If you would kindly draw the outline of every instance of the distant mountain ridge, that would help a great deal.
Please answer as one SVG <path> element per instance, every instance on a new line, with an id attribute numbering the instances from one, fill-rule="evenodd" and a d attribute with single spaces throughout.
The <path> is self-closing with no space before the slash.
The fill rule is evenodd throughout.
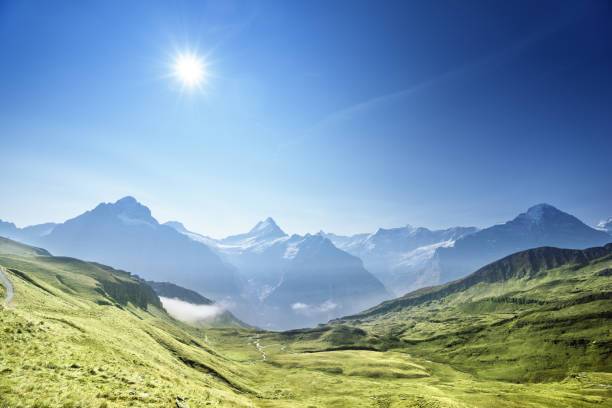
<path id="1" fill-rule="evenodd" d="M 542 246 L 579 249 L 604 245 L 611 241 L 611 237 L 604 232 L 591 228 L 574 216 L 561 211 L 549 204 L 539 204 L 530 208 L 510 221 L 484 229 L 457 239 L 453 246 L 437 248 L 436 253 L 436 259 L 438 263 L 440 274 L 440 282 L 447 282 L 458 278 L 495 260 L 519 251 Z"/>
<path id="2" fill-rule="evenodd" d="M 25 242 L 30 242 L 38 240 L 41 237 L 50 233 L 58 224 L 54 223 L 47 223 L 29 226 L 22 228 L 17 228 L 13 222 L 6 222 L 0 219 L 0 236 L 6 237 L 6 238 L 19 240 Z"/>
<path id="3" fill-rule="evenodd" d="M 398 296 L 416 288 L 437 283 L 438 274 L 432 273 L 432 265 L 431 261 L 437 248 L 444 246 L 452 246 L 457 239 L 477 231 L 476 227 L 456 227 L 439 230 L 431 230 L 421 227 L 413 227 L 409 225 L 404 227 L 388 229 L 381 228 L 374 234 L 359 234 L 349 237 L 327 234 L 321 231 L 321 235 L 327 237 L 340 248 L 362 259 L 366 268 L 376 276 L 391 290 Z"/>

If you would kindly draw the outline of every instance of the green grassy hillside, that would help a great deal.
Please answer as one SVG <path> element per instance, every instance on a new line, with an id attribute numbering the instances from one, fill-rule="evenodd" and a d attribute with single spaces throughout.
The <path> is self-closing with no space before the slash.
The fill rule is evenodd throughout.
<path id="1" fill-rule="evenodd" d="M 362 313 L 332 322 L 357 326 L 384 339 L 383 347 L 396 348 L 437 361 L 447 363 L 482 378 L 512 381 L 535 381 L 558 380 L 581 370 L 612 372 L 612 244 L 580 251 L 543 247 L 517 253 L 486 266 L 465 278 L 440 286 L 423 289 L 384 303 Z"/>
<path id="2" fill-rule="evenodd" d="M 2 239 L 0 243 L 0 265 L 15 287 L 15 297 L 8 309 L 0 313 L 0 407 L 61 406 L 69 407 L 140 406 L 173 406 L 181 398 L 196 407 L 223 401 L 224 406 L 251 406 L 245 395 L 253 392 L 250 384 L 239 375 L 240 367 L 211 350 L 195 331 L 169 317 L 161 308 L 158 298 L 150 287 L 126 273 L 104 266 L 69 258 L 49 256 L 42 252 Z"/>
<path id="3" fill-rule="evenodd" d="M 245 328 L 204 328 L 185 325 L 166 314 L 150 287 L 130 274 L 76 259 L 51 256 L 43 250 L 0 239 L 0 266 L 14 285 L 15 295 L 7 310 L 0 309 L 0 407 L 200 407 L 213 406 L 238 407 L 554 407 L 558 406 L 611 407 L 612 381 L 610 362 L 610 305 L 612 246 L 586 253 L 556 253 L 554 248 L 519 254 L 472 276 L 467 280 L 419 291 L 357 315 L 314 328 L 278 333 Z"/>

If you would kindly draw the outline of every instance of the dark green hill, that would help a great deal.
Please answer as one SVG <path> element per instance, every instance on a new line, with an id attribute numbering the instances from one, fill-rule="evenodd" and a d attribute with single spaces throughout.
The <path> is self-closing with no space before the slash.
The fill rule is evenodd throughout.
<path id="1" fill-rule="evenodd" d="M 337 320 L 348 320 L 361 319 L 365 317 L 380 315 L 392 311 L 398 311 L 406 307 L 419 305 L 428 302 L 441 299 L 469 289 L 479 284 L 491 284 L 500 283 L 511 280 L 519 280 L 523 279 L 527 282 L 539 278 L 545 278 L 550 270 L 561 267 L 572 269 L 579 269 L 588 265 L 593 259 L 601 262 L 612 259 L 612 243 L 602 247 L 596 247 L 583 250 L 574 250 L 549 247 L 542 247 L 519 252 L 487 265 L 464 278 L 438 286 L 423 288 L 405 295 L 399 298 L 384 302 L 364 312 Z"/>
<path id="2" fill-rule="evenodd" d="M 207 298 L 194 291 L 182 287 L 169 282 L 161 282 L 147 281 L 147 284 L 152 287 L 159 296 L 179 299 L 186 302 L 198 305 L 211 305 L 215 303 L 214 301 Z"/>
<path id="3" fill-rule="evenodd" d="M 148 281 L 147 283 L 156 293 L 159 297 L 178 300 L 189 303 L 193 305 L 202 305 L 207 306 L 216 305 L 215 301 L 207 298 L 194 291 L 169 282 L 160 282 Z M 202 327 L 251 327 L 237 318 L 228 310 L 223 309 L 220 313 L 210 318 L 200 320 L 192 323 Z M 174 311 L 166 305 L 167 310 L 171 315 Z"/>

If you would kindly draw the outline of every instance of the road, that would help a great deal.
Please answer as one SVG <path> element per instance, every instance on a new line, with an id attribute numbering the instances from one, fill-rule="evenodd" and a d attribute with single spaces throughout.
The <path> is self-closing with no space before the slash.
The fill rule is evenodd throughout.
<path id="1" fill-rule="evenodd" d="M 8 303 L 12 300 L 14 294 L 14 290 L 13 286 L 5 274 L 2 267 L 0 267 L 0 280 L 5 288 L 6 288 L 6 296 L 4 300 L 4 302 L 8 307 Z"/>

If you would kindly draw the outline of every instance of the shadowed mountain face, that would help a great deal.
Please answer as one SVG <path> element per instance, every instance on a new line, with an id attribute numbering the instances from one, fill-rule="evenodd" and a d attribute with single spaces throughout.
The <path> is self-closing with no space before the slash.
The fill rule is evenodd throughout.
<path id="1" fill-rule="evenodd" d="M 296 314 L 303 323 L 347 314 L 352 310 L 361 310 L 382 300 L 390 297 L 381 282 L 365 269 L 360 259 L 338 249 L 327 239 L 317 236 L 309 235 L 290 245 L 295 245 L 295 255 L 286 265 L 280 282 L 273 292 L 265 299 L 265 304 L 290 311 L 290 315 Z"/>
<path id="2" fill-rule="evenodd" d="M 214 301 L 207 298 L 194 291 L 184 288 L 169 282 L 163 282 L 147 281 L 146 283 L 161 297 L 178 299 L 182 301 L 197 305 L 211 305 L 215 303 Z"/>
<path id="3" fill-rule="evenodd" d="M 335 317 L 363 309 L 390 297 L 381 282 L 366 270 L 359 259 L 335 247 L 331 241 L 319 235 L 289 236 L 280 229 L 272 218 L 260 222 L 247 233 L 232 236 L 216 241 L 215 249 L 228 262 L 236 266 L 243 284 L 242 303 L 237 305 L 239 315 L 258 326 L 274 329 L 282 329 L 312 326 Z M 186 230 L 182 232 L 195 239 L 202 240 L 203 236 Z"/>
<path id="4" fill-rule="evenodd" d="M 102 203 L 95 208 L 54 227 L 50 233 L 39 238 L 35 243 L 48 249 L 56 255 L 68 255 L 112 265 L 130 271 L 150 280 L 171 280 L 181 285 L 191 287 L 208 296 L 218 299 L 234 295 L 238 292 L 238 286 L 233 268 L 225 264 L 210 248 L 203 244 L 190 239 L 172 228 L 159 224 L 151 215 L 150 210 L 131 197 L 126 197 L 114 203 Z"/>
<path id="5" fill-rule="evenodd" d="M 588 226 L 575 217 L 563 212 L 548 204 L 541 204 L 530 208 L 527 212 L 521 214 L 507 223 L 487 228 L 457 240 L 452 247 L 443 247 L 436 250 L 436 256 L 439 266 L 440 282 L 447 282 L 458 278 L 495 260 L 515 252 L 535 247 L 546 246 L 579 249 L 603 245 L 611 241 L 611 237 L 603 231 L 599 231 Z"/>

